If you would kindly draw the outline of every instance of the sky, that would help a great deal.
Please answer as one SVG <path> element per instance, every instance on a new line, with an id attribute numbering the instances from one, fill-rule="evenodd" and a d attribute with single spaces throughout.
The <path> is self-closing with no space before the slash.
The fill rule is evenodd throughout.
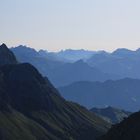
<path id="1" fill-rule="evenodd" d="M 6 43 L 9 47 L 16 46 L 20 45 L 20 44 L 35 48 L 36 49 L 43 49 L 51 51 L 58 51 L 58 50 L 71 48 L 72 49 L 100 50 L 112 51 L 118 48 L 127 48 L 133 50 L 140 47 L 140 0 L 0 0 L 0 43 Z"/>

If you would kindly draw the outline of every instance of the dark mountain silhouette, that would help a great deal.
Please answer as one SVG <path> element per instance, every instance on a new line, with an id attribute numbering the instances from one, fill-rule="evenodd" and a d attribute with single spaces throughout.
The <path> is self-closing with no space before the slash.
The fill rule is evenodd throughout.
<path id="1" fill-rule="evenodd" d="M 110 126 L 108 123 L 96 115 L 91 113 L 83 107 L 71 102 L 68 102 L 61 97 L 58 92 L 52 85 L 47 78 L 43 78 L 41 74 L 37 70 L 37 69 L 30 64 L 26 63 L 18 64 L 4 65 L 0 67 L 0 139 L 7 140 L 86 140 L 95 139 L 105 133 Z"/>
<path id="2" fill-rule="evenodd" d="M 1 44 L 3 45 L 0 45 L 0 67 L 1 65 L 10 64 L 17 64 L 18 63 L 15 56 L 14 55 L 7 47 L 5 44 Z"/>
<path id="3" fill-rule="evenodd" d="M 140 112 L 136 112 L 138 113 L 135 113 L 131 115 L 129 116 L 131 117 L 129 117 L 121 122 L 121 123 L 114 125 L 105 136 L 104 136 L 99 140 L 139 140 L 140 138 Z"/>
<path id="4" fill-rule="evenodd" d="M 121 48 L 123 49 L 118 49 L 112 53 L 106 53 L 108 52 L 93 55 L 91 58 L 86 61 L 89 65 L 93 66 L 101 70 L 106 73 L 113 73 L 122 76 L 122 78 L 128 77 L 133 78 L 140 78 L 140 52 L 138 48 L 136 51 L 133 51 L 126 49 Z"/>
<path id="5" fill-rule="evenodd" d="M 66 98 L 65 99 L 76 102 L 89 108 L 96 107 L 100 108 L 104 108 L 106 106 L 112 106 L 133 112 L 139 110 L 140 104 L 140 80 L 136 79 L 124 78 L 126 79 L 116 80 L 117 81 L 110 80 L 103 82 L 76 82 L 67 86 L 62 87 L 58 88 L 62 96 Z"/>
<path id="6" fill-rule="evenodd" d="M 121 109 L 120 109 L 112 107 L 108 106 L 110 107 L 102 108 L 93 108 L 89 110 L 95 113 L 100 116 L 107 121 L 108 121 L 113 124 L 115 124 L 121 122 L 123 119 L 128 117 L 128 116 L 132 113 Z"/>

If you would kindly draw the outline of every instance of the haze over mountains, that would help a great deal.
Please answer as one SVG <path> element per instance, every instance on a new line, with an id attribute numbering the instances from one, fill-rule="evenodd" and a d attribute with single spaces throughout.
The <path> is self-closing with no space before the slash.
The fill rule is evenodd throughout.
<path id="1" fill-rule="evenodd" d="M 133 51 L 126 49 L 118 49 L 112 53 L 107 53 L 105 52 L 101 54 L 98 54 L 94 55 L 89 59 L 87 61 L 88 64 L 102 70 L 103 71 L 107 73 L 111 73 L 123 76 L 124 77 L 136 78 L 140 78 L 140 72 L 139 74 L 140 68 L 140 62 L 139 64 L 140 58 L 140 49 L 135 50 L 137 51 Z"/>
<path id="2" fill-rule="evenodd" d="M 64 58 L 62 61 L 62 56 L 64 53 L 64 57 L 69 51 L 70 54 L 68 55 L 72 55 L 71 53 L 73 52 L 73 57 L 75 53 L 74 49 L 72 52 L 67 50 L 66 53 L 66 54 L 63 52 L 59 52 L 54 58 L 54 54 L 50 54 L 49 52 L 48 56 L 46 51 L 45 50 L 46 55 L 36 51 L 33 49 L 29 48 L 25 46 L 18 46 L 20 47 L 13 48 L 11 49 L 16 56 L 19 61 L 22 62 L 28 62 L 30 63 L 39 69 L 39 70 L 44 76 L 48 76 L 48 77 L 53 84 L 57 87 L 69 84 L 76 81 L 86 81 L 84 80 L 91 81 L 104 81 L 108 79 L 117 79 L 121 77 L 117 75 L 105 73 L 98 69 L 94 67 L 89 66 L 87 63 L 82 60 L 79 60 L 72 63 L 68 62 L 66 62 Z M 90 52 L 85 51 L 85 53 L 83 53 L 84 51 L 82 50 L 82 55 L 81 52 L 81 51 L 76 51 L 76 55 L 77 54 L 82 56 L 80 57 L 84 57 Z M 61 59 L 56 59 L 61 53 Z"/>
<path id="3" fill-rule="evenodd" d="M 118 49 L 111 53 L 109 53 L 105 51 L 97 51 L 75 50 L 71 50 L 71 49 L 63 51 L 57 52 L 48 52 L 44 50 L 36 51 L 33 49 L 29 48 L 25 46 L 19 46 L 11 49 L 19 60 L 22 62 L 29 62 L 38 68 L 43 75 L 47 75 L 51 81 L 56 87 L 61 86 L 72 83 L 72 82 L 84 80 L 85 81 L 104 81 L 110 79 L 116 80 L 117 79 L 129 77 L 129 78 L 133 78 L 137 79 L 140 78 L 140 62 L 139 64 L 140 58 L 140 51 L 138 48 L 136 51 L 132 51 L 127 49 Z M 87 75 L 87 77 L 82 78 L 84 79 L 79 79 L 78 77 L 72 76 L 74 73 L 71 69 L 75 69 L 75 66 L 79 69 L 74 70 L 76 75 L 77 74 L 76 70 L 83 73 L 82 74 L 81 76 L 79 72 L 79 75 L 81 78 L 83 75 Z M 96 79 L 96 74 L 92 73 L 93 77 L 88 78 L 88 69 L 91 69 L 92 66 L 93 71 L 98 71 L 98 76 L 101 76 L 97 78 Z M 63 71 L 67 71 L 67 67 L 70 67 L 70 71 L 68 72 L 67 77 L 64 75 Z M 61 84 L 62 85 L 58 84 L 60 80 L 57 80 L 57 76 L 59 78 L 60 74 L 63 78 Z M 75 77 L 75 79 L 71 80 L 69 80 L 73 77 Z M 80 64 L 75 61 L 81 62 L 81 66 Z M 51 73 L 56 73 L 56 75 L 55 76 Z M 76 66 L 77 63 L 78 66 Z"/>

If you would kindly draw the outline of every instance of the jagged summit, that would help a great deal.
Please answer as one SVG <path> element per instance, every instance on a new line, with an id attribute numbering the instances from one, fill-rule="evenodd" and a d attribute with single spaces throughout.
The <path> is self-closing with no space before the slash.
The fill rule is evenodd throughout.
<path id="1" fill-rule="evenodd" d="M 17 64 L 18 63 L 15 56 L 14 55 L 8 48 L 4 43 L 1 45 L 0 46 L 0 67 L 1 65 L 10 64 Z"/>

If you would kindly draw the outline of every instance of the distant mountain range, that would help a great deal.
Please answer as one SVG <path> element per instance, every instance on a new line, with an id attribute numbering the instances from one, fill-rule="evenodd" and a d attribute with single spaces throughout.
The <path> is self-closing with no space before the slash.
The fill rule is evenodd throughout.
<path id="1" fill-rule="evenodd" d="M 61 86 L 68 84 L 72 82 L 81 81 L 102 81 L 111 79 L 114 80 L 128 77 L 131 78 L 139 79 L 140 77 L 140 49 L 135 50 L 137 51 L 133 51 L 126 49 L 118 49 L 111 53 L 109 53 L 105 51 L 98 51 L 74 50 L 68 49 L 68 50 L 57 52 L 50 52 L 43 50 L 37 51 L 31 48 L 24 46 L 17 46 L 19 47 L 11 48 L 11 49 L 17 57 L 18 61 L 23 62 L 28 62 L 32 64 L 39 69 L 39 70 L 44 76 L 48 76 L 51 81 L 56 87 Z M 91 70 L 90 71 L 90 79 L 88 75 L 89 69 L 93 69 Z M 63 71 L 67 71 L 69 69 L 68 73 L 63 73 Z M 61 79 L 59 78 L 62 77 Z"/>
<path id="2" fill-rule="evenodd" d="M 59 60 L 67 62 L 73 62 L 77 61 L 81 59 L 83 60 L 87 60 L 89 58 L 93 55 L 97 53 L 100 53 L 100 50 L 99 52 L 97 51 L 98 52 L 94 51 L 90 51 L 82 49 L 78 50 L 66 49 L 67 50 L 62 50 L 58 52 L 49 52 L 45 50 L 39 50 L 39 53 L 44 56 L 49 56 L 58 60 Z"/>
<path id="3" fill-rule="evenodd" d="M 43 75 L 48 77 L 50 80 L 56 87 L 66 85 L 76 81 L 104 81 L 108 79 L 118 79 L 121 77 L 118 75 L 112 74 L 108 74 L 101 71 L 94 67 L 89 66 L 89 65 L 82 60 L 79 60 L 75 62 L 71 63 L 65 62 L 65 59 L 64 61 L 60 61 L 60 59 L 57 60 L 55 56 L 55 58 L 46 53 L 46 55 L 41 51 L 38 52 L 33 49 L 29 48 L 25 46 L 18 46 L 20 47 L 12 48 L 11 49 L 16 56 L 19 62 L 26 62 L 30 63 L 40 70 L 39 71 L 43 74 Z M 65 51 L 68 53 L 70 50 L 68 51 L 69 50 Z M 85 50 L 85 53 L 89 53 L 88 51 L 86 52 Z M 84 50 L 82 50 L 80 51 L 84 52 Z M 71 50 L 73 52 L 73 53 L 75 52 Z M 77 52 L 79 52 L 78 50 Z M 58 56 L 57 57 L 58 59 Z"/>
<path id="4" fill-rule="evenodd" d="M 67 49 L 65 50 L 61 50 L 63 51 L 57 52 L 55 53 L 57 57 L 61 58 L 62 59 L 69 61 L 69 62 L 73 62 L 77 61 L 81 59 L 85 60 L 89 58 L 93 55 L 99 52 L 84 50 L 85 49 L 77 50 Z"/>
<path id="5" fill-rule="evenodd" d="M 106 133 L 110 126 L 111 125 L 93 113 L 89 112 L 88 110 L 81 106 L 75 103 L 69 102 L 63 99 L 58 92 L 49 81 L 48 79 L 43 77 L 38 71 L 35 67 L 28 63 L 23 63 L 21 64 L 16 61 L 15 57 L 9 49 L 3 44 L 0 48 L 0 55 L 4 50 L 4 59 L 6 58 L 7 64 L 0 63 L 0 139 L 5 140 L 86 140 L 93 140 Z"/>
<path id="6" fill-rule="evenodd" d="M 93 56 L 86 61 L 89 65 L 93 66 L 101 70 L 106 73 L 112 73 L 118 75 L 120 75 L 124 77 L 136 78 L 140 78 L 140 49 L 135 50 L 137 51 L 133 51 L 126 49 L 118 49 L 112 53 L 103 52 L 103 53 L 93 55 Z"/>
<path id="7" fill-rule="evenodd" d="M 107 106 L 113 106 L 119 108 L 120 108 L 131 111 L 135 111 L 139 110 L 140 104 L 140 80 L 136 79 L 124 78 L 126 79 L 116 80 L 117 81 L 110 80 L 103 82 L 92 82 L 86 81 L 80 82 L 76 82 L 69 85 L 58 88 L 62 96 L 66 98 L 65 99 L 76 102 L 89 108 L 96 107 L 103 108 Z"/>
<path id="8" fill-rule="evenodd" d="M 110 107 L 102 108 L 93 108 L 89 110 L 95 113 L 107 121 L 113 124 L 115 124 L 119 123 L 129 116 L 129 115 L 133 113 L 124 110 L 112 107 L 108 106 Z"/>

